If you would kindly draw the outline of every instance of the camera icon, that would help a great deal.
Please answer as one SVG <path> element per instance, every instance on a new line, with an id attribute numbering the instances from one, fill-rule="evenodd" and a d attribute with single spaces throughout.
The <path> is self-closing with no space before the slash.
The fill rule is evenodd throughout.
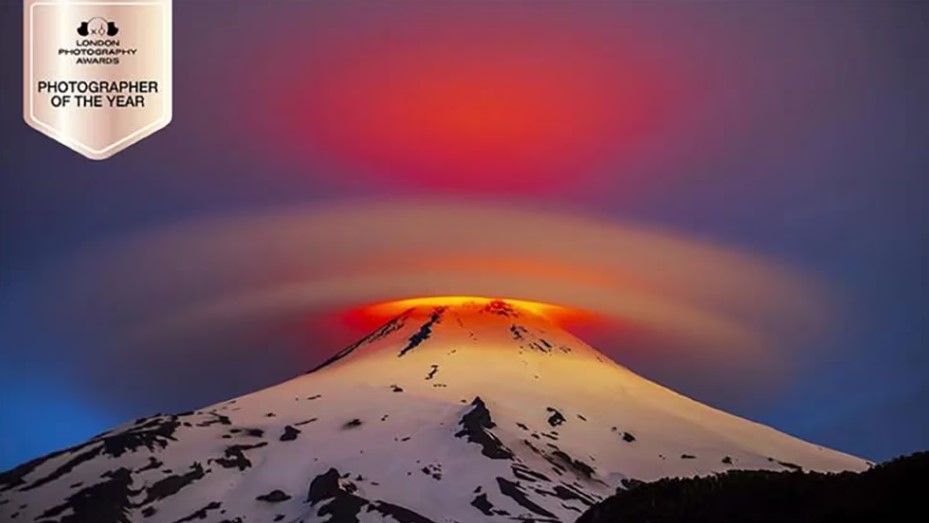
<path id="1" fill-rule="evenodd" d="M 105 18 L 99 17 L 95 17 L 81 23 L 77 29 L 77 33 L 81 36 L 96 36 L 100 37 L 107 36 L 111 37 L 117 35 L 119 30 L 115 22 L 106 20 Z"/>

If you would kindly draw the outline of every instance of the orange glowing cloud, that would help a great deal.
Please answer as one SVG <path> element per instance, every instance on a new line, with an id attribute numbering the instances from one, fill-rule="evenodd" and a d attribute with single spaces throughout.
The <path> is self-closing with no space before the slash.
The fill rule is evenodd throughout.
<path id="1" fill-rule="evenodd" d="M 48 314 L 90 336 L 96 345 L 117 347 L 122 351 L 135 346 L 184 347 L 186 351 L 227 350 L 254 342 L 257 332 L 266 341 L 285 325 L 300 325 L 300 319 L 320 312 L 359 311 L 362 316 L 388 315 L 419 298 L 453 300 L 473 295 L 517 300 L 557 317 L 565 324 L 593 319 L 612 327 L 616 335 L 604 350 L 618 355 L 632 344 L 641 345 L 643 334 L 658 345 L 686 347 L 690 355 L 707 361 L 742 360 L 759 364 L 823 330 L 830 312 L 820 284 L 780 265 L 723 247 L 664 232 L 573 215 L 455 202 L 355 202 L 253 216 L 219 218 L 139 237 L 71 263 L 60 281 L 49 280 L 57 309 Z"/>

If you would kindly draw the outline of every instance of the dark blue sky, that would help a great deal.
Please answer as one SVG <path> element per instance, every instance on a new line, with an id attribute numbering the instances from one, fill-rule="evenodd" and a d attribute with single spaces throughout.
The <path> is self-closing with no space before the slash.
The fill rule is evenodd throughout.
<path id="1" fill-rule="evenodd" d="M 159 411 L 188 410 L 289 377 L 296 370 L 272 363 L 262 367 L 246 357 L 235 381 L 210 376 L 199 395 L 136 397 L 108 387 L 106 373 L 120 373 L 120 357 L 81 360 L 81 352 L 47 319 L 28 314 L 46 270 L 99 243 L 211 214 L 248 212 L 344 199 L 458 194 L 518 204 L 540 204 L 654 225 L 753 252 L 814 274 L 834 288 L 842 319 L 827 347 L 799 357 L 787 386 L 760 394 L 740 394 L 705 376 L 681 376 L 646 362 L 628 362 L 635 369 L 695 398 L 821 444 L 877 460 L 929 447 L 929 237 L 929 5 L 917 2 L 722 2 L 654 7 L 621 3 L 227 2 L 218 14 L 215 2 L 175 2 L 175 109 L 171 126 L 104 163 L 87 160 L 28 128 L 21 117 L 21 3 L 4 0 L 0 11 L 0 347 L 0 469 L 81 440 L 131 418 Z M 471 110 L 499 110 L 494 93 L 505 88 L 530 93 L 568 124 L 540 130 L 495 174 L 497 142 L 436 123 L 454 144 L 446 149 L 408 137 L 424 131 L 403 118 L 384 135 L 373 122 L 393 114 L 382 107 L 406 86 L 403 74 L 436 83 L 434 104 L 417 109 L 451 119 L 460 97 L 479 90 L 492 93 Z M 488 76 L 536 61 L 511 83 L 488 81 Z M 444 91 L 442 80 L 451 75 L 462 91 Z M 474 170 L 490 166 L 490 182 Z M 628 93 L 613 88 L 633 84 Z"/>

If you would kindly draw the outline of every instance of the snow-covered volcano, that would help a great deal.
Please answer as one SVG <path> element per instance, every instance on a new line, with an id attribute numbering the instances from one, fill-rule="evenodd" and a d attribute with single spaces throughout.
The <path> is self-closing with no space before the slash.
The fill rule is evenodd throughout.
<path id="1" fill-rule="evenodd" d="M 536 313 L 511 303 L 484 300 L 443 307 L 418 307 L 407 311 L 309 373 L 273 387 L 189 413 L 144 418 L 101 435 L 85 443 L 24 464 L 0 476 L 0 521 L 117 522 L 313 522 L 395 521 L 405 523 L 499 521 L 572 521 L 591 504 L 613 493 L 624 480 L 705 474 L 735 468 L 766 469 L 859 470 L 868 467 L 865 461 L 795 439 L 770 428 L 710 408 L 635 375 Z"/>

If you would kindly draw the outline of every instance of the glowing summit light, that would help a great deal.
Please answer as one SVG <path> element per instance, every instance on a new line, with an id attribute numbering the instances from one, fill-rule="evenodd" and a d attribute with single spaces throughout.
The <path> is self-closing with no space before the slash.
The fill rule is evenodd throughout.
<path id="1" fill-rule="evenodd" d="M 409 309 L 427 307 L 452 307 L 470 304 L 485 305 L 490 308 L 506 305 L 536 314 L 556 323 L 569 317 L 574 317 L 582 315 L 581 311 L 547 303 L 522 300 L 475 296 L 437 296 L 435 297 L 426 297 L 412 298 L 380 303 L 368 306 L 362 309 L 363 314 L 374 316 L 392 317 Z"/>

